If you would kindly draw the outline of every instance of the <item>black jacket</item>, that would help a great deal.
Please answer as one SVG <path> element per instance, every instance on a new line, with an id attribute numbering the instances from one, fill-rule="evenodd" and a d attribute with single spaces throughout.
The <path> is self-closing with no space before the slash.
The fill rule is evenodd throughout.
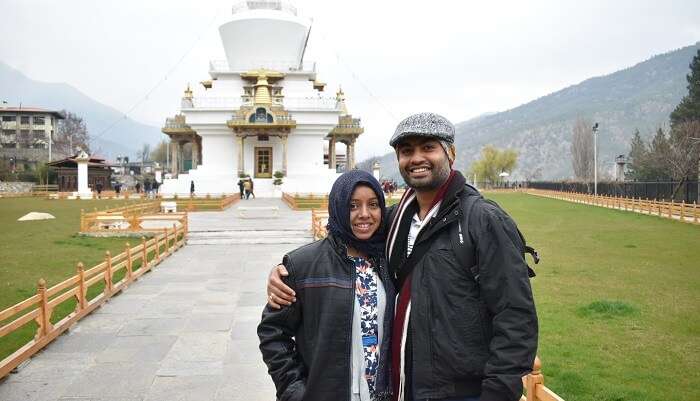
<path id="1" fill-rule="evenodd" d="M 537 348 L 538 324 L 525 259 L 504 231 L 502 221 L 504 214 L 499 208 L 478 200 L 470 213 L 469 226 L 462 231 L 469 234 L 468 241 L 472 262 L 479 265 L 480 275 L 477 282 L 467 266 L 461 266 L 457 261 L 451 240 L 454 225 L 461 224 L 463 212 L 460 198 L 466 196 L 479 196 L 478 191 L 467 185 L 463 177 L 459 175 L 441 203 L 440 211 L 419 234 L 410 257 L 406 258 L 405 246 L 408 227 L 406 220 L 410 220 L 415 212 L 407 209 L 398 232 L 390 267 L 397 281 L 397 289 L 411 269 L 411 308 L 407 347 L 407 374 L 417 397 L 434 399 L 480 395 L 480 401 L 516 401 L 522 394 L 522 376 L 531 371 Z"/>
<path id="2" fill-rule="evenodd" d="M 330 236 L 297 249 L 284 256 L 283 262 L 290 275 L 284 281 L 296 292 L 297 302 L 278 310 L 265 306 L 258 330 L 262 355 L 277 389 L 277 398 L 281 401 L 350 401 L 351 351 L 352 325 L 355 301 L 355 283 L 356 275 L 352 262 L 347 256 L 346 247 Z M 376 388 L 379 400 L 388 399 L 390 390 L 389 376 L 390 362 L 390 339 L 395 293 L 386 265 L 381 260 L 378 271 L 386 292 L 386 309 L 384 313 L 383 334 Z"/>

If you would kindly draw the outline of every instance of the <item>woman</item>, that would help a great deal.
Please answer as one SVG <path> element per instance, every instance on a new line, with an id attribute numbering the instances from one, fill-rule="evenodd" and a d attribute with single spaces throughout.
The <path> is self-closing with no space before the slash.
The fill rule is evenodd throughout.
<path id="1" fill-rule="evenodd" d="M 364 171 L 354 170 L 340 176 L 333 185 L 329 198 L 328 237 L 297 249 L 284 256 L 283 262 L 290 273 L 285 282 L 297 293 L 297 302 L 280 310 L 266 306 L 258 330 L 263 358 L 277 389 L 277 399 L 283 401 L 381 401 L 390 399 L 389 369 L 390 365 L 390 336 L 395 294 L 383 259 L 385 202 L 379 184 L 373 176 Z"/>

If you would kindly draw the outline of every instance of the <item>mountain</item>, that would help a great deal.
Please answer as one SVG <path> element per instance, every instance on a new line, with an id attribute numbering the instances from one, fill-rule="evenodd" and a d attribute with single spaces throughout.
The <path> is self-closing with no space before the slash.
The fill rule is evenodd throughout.
<path id="1" fill-rule="evenodd" d="M 570 149 L 573 126 L 578 116 L 600 124 L 598 138 L 600 171 L 611 171 L 615 156 L 629 153 L 629 142 L 637 128 L 644 137 L 649 138 L 658 127 L 668 127 L 669 114 L 687 92 L 686 76 L 689 72 L 689 65 L 700 46 L 699 42 L 694 45 L 656 56 L 633 66 L 604 76 L 589 79 L 507 111 L 484 115 L 456 124 L 456 135 L 455 142 L 458 154 L 455 167 L 464 172 L 477 157 L 482 147 L 488 143 L 500 148 L 513 148 L 519 151 L 518 165 L 512 176 L 513 179 L 563 179 L 573 177 Z M 381 157 L 382 175 L 400 180 L 394 152 Z"/>
<path id="2" fill-rule="evenodd" d="M 120 121 L 115 126 L 93 141 L 92 148 L 99 155 L 113 160 L 117 155 L 129 155 L 134 157 L 144 143 L 155 144 L 162 138 L 159 128 L 139 123 L 123 115 L 120 111 L 94 100 L 73 87 L 63 83 L 50 83 L 35 81 L 27 77 L 20 72 L 5 64 L 0 61 L 0 99 L 5 100 L 12 106 L 18 106 L 20 102 L 27 107 L 36 107 L 54 110 L 66 110 L 74 113 L 83 118 L 87 126 L 89 133 L 93 138 L 115 122 Z"/>

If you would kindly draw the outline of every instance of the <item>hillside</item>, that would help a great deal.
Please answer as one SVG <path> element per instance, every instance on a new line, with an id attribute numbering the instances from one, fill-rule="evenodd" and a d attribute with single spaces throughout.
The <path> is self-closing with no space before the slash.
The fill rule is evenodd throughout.
<path id="1" fill-rule="evenodd" d="M 700 47 L 699 43 L 653 57 L 632 67 L 604 76 L 592 78 L 507 111 L 485 115 L 457 124 L 456 144 L 458 152 L 456 168 L 464 171 L 478 155 L 481 148 L 486 144 L 517 149 L 520 153 L 517 167 L 513 179 L 559 179 L 571 177 L 573 173 L 570 158 L 571 131 L 578 116 L 600 123 L 599 144 L 601 170 L 610 170 L 615 156 L 628 153 L 630 139 L 637 128 L 647 139 L 660 126 L 667 127 L 669 114 L 687 92 L 686 75 L 689 71 L 688 65 Z M 382 175 L 400 179 L 397 168 L 394 153 L 381 157 Z"/>
<path id="2" fill-rule="evenodd" d="M 112 159 L 118 155 L 124 154 L 134 156 L 139 148 L 145 143 L 155 144 L 162 138 L 159 128 L 142 124 L 128 118 L 123 119 L 123 113 L 111 107 L 98 102 L 71 86 L 63 83 L 50 83 L 35 81 L 27 77 L 20 72 L 0 62 L 0 99 L 5 100 L 12 106 L 18 106 L 20 102 L 25 106 L 37 107 L 55 110 L 66 110 L 75 113 L 83 118 L 91 136 L 96 136 L 117 120 L 122 119 L 117 125 L 95 140 L 92 147 L 101 155 Z"/>

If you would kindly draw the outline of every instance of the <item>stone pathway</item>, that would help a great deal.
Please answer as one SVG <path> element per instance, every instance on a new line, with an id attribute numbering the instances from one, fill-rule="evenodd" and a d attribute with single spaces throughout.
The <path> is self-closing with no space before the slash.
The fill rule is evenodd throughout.
<path id="1" fill-rule="evenodd" d="M 280 200 L 259 199 L 241 202 L 224 212 L 191 213 L 190 218 L 192 241 L 125 291 L 85 318 L 0 383 L 0 401 L 52 401 L 56 400 L 107 401 L 191 401 L 227 400 L 274 401 L 274 386 L 261 359 L 256 331 L 265 299 L 265 281 L 270 268 L 281 260 L 284 253 L 310 240 L 310 212 L 292 212 Z M 279 207 L 279 218 L 243 219 L 238 217 L 237 206 L 275 206 Z"/>

